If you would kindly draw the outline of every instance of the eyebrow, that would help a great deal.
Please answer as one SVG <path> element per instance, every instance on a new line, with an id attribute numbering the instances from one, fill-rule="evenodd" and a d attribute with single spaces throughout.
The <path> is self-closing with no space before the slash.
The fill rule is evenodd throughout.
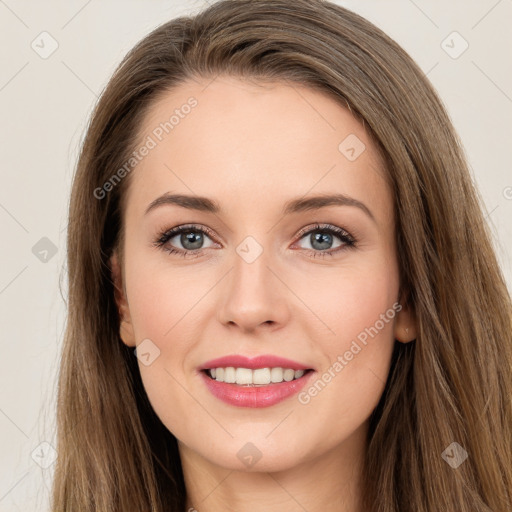
<path id="1" fill-rule="evenodd" d="M 285 215 L 318 209 L 330 206 L 350 206 L 359 208 L 376 223 L 374 215 L 366 205 L 357 199 L 341 194 L 322 195 L 312 196 L 305 198 L 300 198 L 288 201 L 284 206 L 282 213 Z M 156 208 L 163 205 L 175 205 L 183 208 L 217 214 L 221 212 L 221 208 L 217 202 L 211 199 L 205 197 L 180 194 L 176 194 L 166 193 L 152 201 L 145 211 L 145 215 Z"/>

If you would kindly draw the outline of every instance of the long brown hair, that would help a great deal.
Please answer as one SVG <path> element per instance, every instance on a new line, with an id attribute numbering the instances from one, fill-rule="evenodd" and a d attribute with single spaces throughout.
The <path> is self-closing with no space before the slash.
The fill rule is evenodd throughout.
<path id="1" fill-rule="evenodd" d="M 320 0 L 223 0 L 194 16 L 171 20 L 150 33 L 124 58 L 99 100 L 87 130 L 73 184 L 69 210 L 68 255 L 69 309 L 59 379 L 58 402 L 58 456 L 54 476 L 52 510 L 59 512 L 125 511 L 184 512 L 186 505 L 186 493 L 176 439 L 157 418 L 148 401 L 133 351 L 122 343 L 108 257 L 117 248 L 122 250 L 123 204 L 131 174 L 98 198 L 98 191 L 129 158 L 137 144 L 138 127 L 157 97 L 190 77 L 214 78 L 219 74 L 304 84 L 330 95 L 362 121 L 386 160 L 388 176 L 394 194 L 401 291 L 405 291 L 417 322 L 417 339 L 410 344 L 396 344 L 390 374 L 379 404 L 371 416 L 363 493 L 367 512 L 503 512 L 512 510 L 512 306 L 482 211 L 482 203 L 471 180 L 461 143 L 437 94 L 420 69 L 402 48 L 367 20 L 340 6 Z M 456 470 L 442 456 L 456 441 L 469 456 Z"/>

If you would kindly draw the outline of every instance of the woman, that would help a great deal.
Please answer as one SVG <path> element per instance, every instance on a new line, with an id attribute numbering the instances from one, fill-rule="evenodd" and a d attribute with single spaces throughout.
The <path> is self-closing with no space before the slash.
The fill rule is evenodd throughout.
<path id="1" fill-rule="evenodd" d="M 152 32 L 127 55 L 107 86 L 92 117 L 73 184 L 68 235 L 69 312 L 60 377 L 58 416 L 58 456 L 53 493 L 54 511 L 308 510 L 369 512 L 504 511 L 512 508 L 512 363 L 511 304 L 459 140 L 435 91 L 406 52 L 370 23 L 347 9 L 322 1 L 244 0 L 225 0 L 192 17 L 175 19 Z"/>

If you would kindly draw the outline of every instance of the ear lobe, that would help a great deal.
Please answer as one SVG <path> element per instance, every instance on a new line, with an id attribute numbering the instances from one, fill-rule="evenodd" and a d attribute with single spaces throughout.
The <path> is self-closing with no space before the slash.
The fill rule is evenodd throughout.
<path id="1" fill-rule="evenodd" d="M 136 347 L 135 338 L 131 321 L 130 313 L 122 277 L 122 273 L 116 252 L 114 252 L 110 259 L 110 264 L 113 286 L 114 284 L 114 296 L 117 307 L 120 320 L 120 337 L 124 344 L 131 347 Z"/>
<path id="2" fill-rule="evenodd" d="M 399 302 L 402 307 L 396 316 L 394 327 L 394 336 L 396 340 L 402 343 L 408 343 L 415 340 L 417 336 L 417 323 L 413 309 L 407 299 L 399 301 Z"/>

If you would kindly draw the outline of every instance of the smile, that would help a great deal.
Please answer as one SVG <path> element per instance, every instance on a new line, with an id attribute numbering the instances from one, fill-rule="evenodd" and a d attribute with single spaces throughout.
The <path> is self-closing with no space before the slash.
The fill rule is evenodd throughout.
<path id="1" fill-rule="evenodd" d="M 219 367 L 205 370 L 209 376 L 219 382 L 229 383 L 246 386 L 259 386 L 280 383 L 284 381 L 289 382 L 301 378 L 307 370 L 295 370 L 288 368 L 277 367 L 269 368 L 250 369 L 241 367 L 237 368 L 233 367 Z"/>
<path id="2" fill-rule="evenodd" d="M 199 372 L 209 392 L 218 399 L 232 406 L 250 408 L 260 408 L 269 407 L 283 401 L 300 392 L 305 385 L 316 372 L 310 369 L 306 370 L 300 370 L 284 369 L 279 367 L 254 369 L 228 367 L 224 368 L 220 367 Z M 234 382 L 225 382 L 226 378 Z"/>

